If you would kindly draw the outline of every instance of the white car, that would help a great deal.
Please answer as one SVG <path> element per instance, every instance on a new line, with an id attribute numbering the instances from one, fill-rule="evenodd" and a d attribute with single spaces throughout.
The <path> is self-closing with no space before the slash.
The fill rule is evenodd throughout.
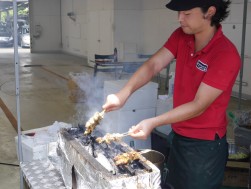
<path id="1" fill-rule="evenodd" d="M 1 46 L 6 47 L 12 47 L 13 45 L 13 40 L 14 42 L 13 37 L 11 31 L 9 31 L 7 27 L 3 25 L 0 25 L 0 46 L 3 47 Z"/>
<path id="2" fill-rule="evenodd" d="M 24 27 L 19 27 L 18 30 L 18 46 L 19 44 L 22 48 L 26 48 L 24 47 L 29 48 L 30 46 L 30 36 L 29 27 L 27 26 L 22 26 Z"/>

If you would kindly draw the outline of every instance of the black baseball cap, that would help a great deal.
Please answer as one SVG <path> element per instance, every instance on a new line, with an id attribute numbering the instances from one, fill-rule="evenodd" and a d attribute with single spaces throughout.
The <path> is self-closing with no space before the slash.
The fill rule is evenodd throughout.
<path id="1" fill-rule="evenodd" d="M 214 5 L 215 3 L 217 4 L 216 0 L 171 0 L 167 5 L 166 3 L 166 7 L 169 9 L 176 11 L 184 11 L 192 9 L 198 7 L 202 7 Z M 219 1 L 221 0 L 217 0 Z"/>

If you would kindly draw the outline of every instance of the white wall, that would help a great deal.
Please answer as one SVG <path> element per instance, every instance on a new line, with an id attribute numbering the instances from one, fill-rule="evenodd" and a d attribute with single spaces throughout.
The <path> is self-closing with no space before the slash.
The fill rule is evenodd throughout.
<path id="1" fill-rule="evenodd" d="M 114 0 L 87 0 L 87 20 L 88 18 L 87 25 L 88 30 L 87 33 L 87 50 L 88 64 L 93 67 L 93 63 L 89 60 L 94 60 L 94 54 L 113 54 L 114 44 Z"/>
<path id="2" fill-rule="evenodd" d="M 98 53 L 103 51 L 104 54 L 112 52 L 113 48 L 113 25 L 114 5 L 113 0 L 61 0 L 61 4 L 62 16 L 61 14 L 62 22 L 62 48 L 63 52 L 85 57 L 93 57 L 94 52 Z M 76 17 L 75 21 L 71 19 L 66 14 L 72 11 Z"/>
<path id="3" fill-rule="evenodd" d="M 85 0 L 61 0 L 61 6 L 62 32 L 62 51 L 65 52 L 76 55 L 81 56 L 87 56 L 87 8 L 86 10 L 87 5 L 87 1 Z M 75 15 L 75 21 L 71 19 L 70 18 L 70 17 L 66 15 L 72 11 Z"/>
<path id="4" fill-rule="evenodd" d="M 176 27 L 177 25 L 176 13 L 165 8 L 166 0 L 155 0 L 154 2 L 150 0 L 115 0 L 62 0 L 62 43 L 63 51 L 69 53 L 84 56 L 92 57 L 95 51 L 103 54 L 110 53 L 114 47 L 118 47 L 119 58 L 124 58 L 131 55 L 139 53 L 152 54 L 161 47 L 167 38 Z M 68 12 L 74 12 L 76 15 L 76 20 L 75 22 L 69 19 L 67 15 Z M 106 22 L 108 25 L 101 26 L 100 22 Z M 111 36 L 104 33 L 111 32 Z M 101 34 L 106 36 L 104 38 Z"/>
<path id="5" fill-rule="evenodd" d="M 31 46 L 31 52 L 54 52 L 61 51 L 61 29 L 60 24 L 61 26 L 60 13 L 60 0 L 42 0 L 44 1 L 37 0 L 33 0 L 29 2 L 30 4 L 30 27 L 32 43 Z M 39 25 L 41 29 L 41 33 L 40 37 L 35 38 L 34 36 L 36 33 L 36 26 L 37 26 Z"/>
<path id="6" fill-rule="evenodd" d="M 243 1 L 237 0 L 235 0 L 231 5 L 230 14 L 229 16 L 223 24 L 223 31 L 226 36 L 235 44 L 240 54 L 241 54 L 242 37 L 242 33 L 243 11 Z M 244 65 L 243 74 L 243 85 L 242 89 L 243 95 L 246 99 L 251 97 L 251 79 L 250 75 L 251 71 L 251 34 L 251 3 L 248 3 L 247 14 L 246 34 L 245 45 L 245 50 L 244 54 L 245 54 L 244 62 L 243 67 Z M 237 80 L 237 81 L 233 88 L 234 93 L 238 95 L 239 89 L 239 83 L 240 79 L 238 75 Z"/>
<path id="7" fill-rule="evenodd" d="M 126 1 L 120 0 L 116 0 L 115 2 L 114 31 L 114 45 L 118 50 L 118 58 L 121 59 L 125 59 L 134 58 L 138 52 L 141 46 L 140 41 L 141 43 L 140 37 L 141 39 L 142 31 L 142 7 L 141 0 L 130 0 Z"/>
<path id="8" fill-rule="evenodd" d="M 149 0 L 144 0 L 143 3 L 143 32 L 141 37 L 142 51 L 147 54 L 152 54 L 157 51 L 160 47 L 162 47 L 170 35 L 179 25 L 177 21 L 177 12 L 173 11 L 171 11 L 165 7 L 165 6 L 167 2 L 163 0 L 157 0 L 153 1 Z"/>

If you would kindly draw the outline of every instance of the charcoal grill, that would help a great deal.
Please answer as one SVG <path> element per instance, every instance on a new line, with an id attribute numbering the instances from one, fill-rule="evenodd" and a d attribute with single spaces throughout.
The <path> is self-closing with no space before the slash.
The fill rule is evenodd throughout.
<path id="1" fill-rule="evenodd" d="M 156 189 L 160 188 L 160 172 L 157 167 L 140 155 L 140 159 L 130 162 L 129 164 L 116 166 L 114 162 L 114 157 L 122 153 L 129 152 L 134 150 L 125 143 L 121 141 L 112 142 L 111 144 L 99 143 L 96 142 L 96 137 L 102 136 L 102 133 L 97 130 L 91 135 L 83 135 L 84 131 L 82 126 L 67 129 L 63 129 L 59 132 L 58 149 L 57 148 L 58 156 L 61 160 L 61 172 L 65 184 L 67 188 L 72 188 L 75 184 L 77 188 L 82 188 L 89 189 L 87 188 L 108 189 L 118 188 L 123 189 L 123 188 L 138 189 Z M 98 158 L 101 154 L 105 158 L 100 161 Z M 73 180 L 72 175 L 76 175 Z"/>

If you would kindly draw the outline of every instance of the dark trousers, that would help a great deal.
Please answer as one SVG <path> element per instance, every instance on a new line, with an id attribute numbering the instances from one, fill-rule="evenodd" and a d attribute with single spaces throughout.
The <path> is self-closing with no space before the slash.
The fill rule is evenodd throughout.
<path id="1" fill-rule="evenodd" d="M 169 177 L 169 181 L 174 188 L 175 189 L 219 189 L 222 183 L 224 176 L 224 170 L 226 165 L 228 154 L 228 145 L 225 136 L 221 139 L 217 138 L 213 141 L 193 139 L 174 134 L 168 160 Z"/>

